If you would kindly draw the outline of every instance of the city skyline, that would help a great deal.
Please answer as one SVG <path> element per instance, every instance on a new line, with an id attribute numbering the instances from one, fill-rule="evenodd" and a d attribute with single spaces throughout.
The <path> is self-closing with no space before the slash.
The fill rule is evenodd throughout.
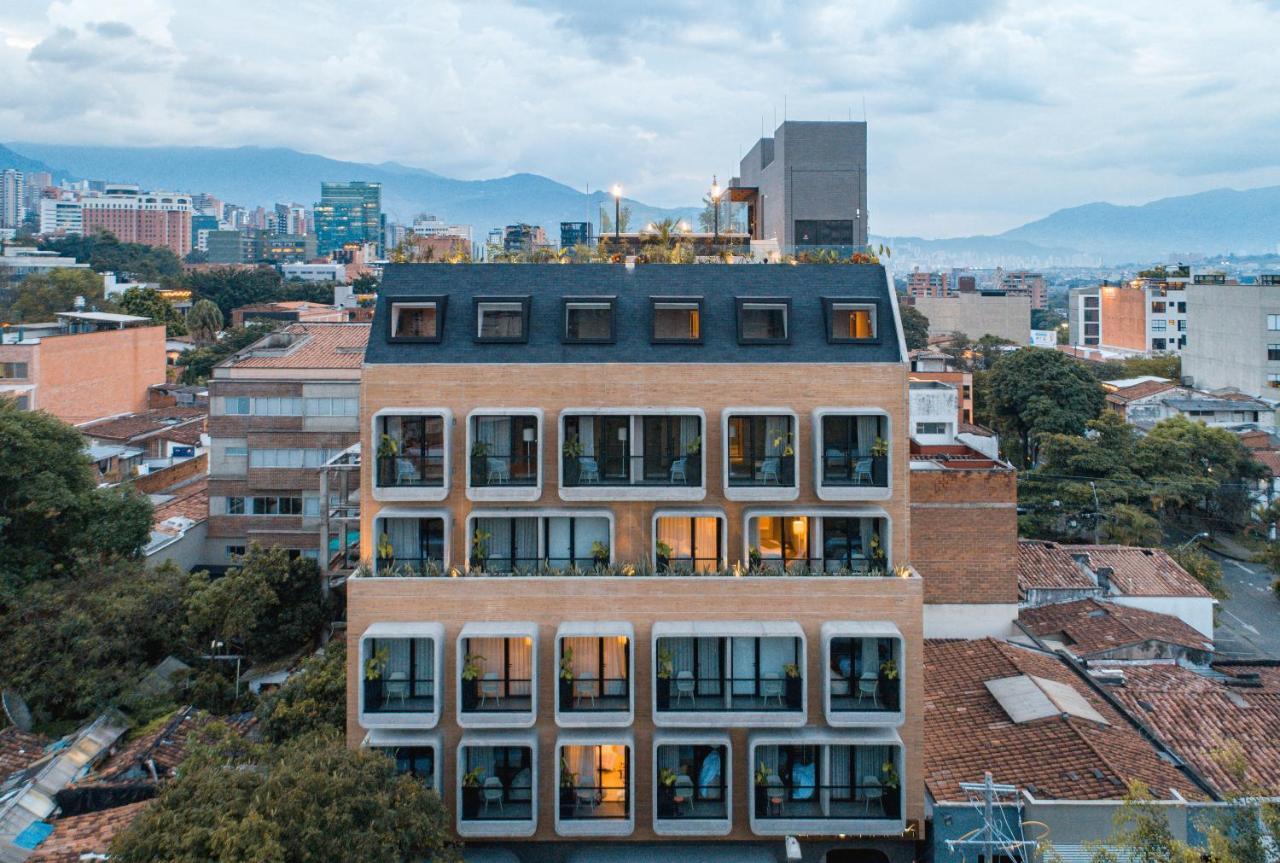
<path id="1" fill-rule="evenodd" d="M 256 8 L 232 3 L 215 21 L 206 11 L 167 3 L 69 3 L 18 2 L 0 24 L 0 69 L 13 84 L 0 104 L 0 138 L 119 145 L 283 146 L 361 162 L 396 161 L 460 178 L 495 177 L 528 170 L 580 188 L 623 183 L 628 195 L 660 207 L 694 204 L 715 174 L 725 178 L 755 139 L 786 119 L 863 119 L 869 119 L 869 203 L 872 233 L 952 236 L 1002 231 L 1061 208 L 1098 200 L 1124 204 L 1221 187 L 1247 188 L 1280 183 L 1280 157 L 1267 145 L 1275 126 L 1265 90 L 1280 61 L 1250 46 L 1280 19 L 1277 4 L 1236 0 L 1211 19 L 1173 14 L 1162 4 L 1129 4 L 1124 12 L 1085 2 L 1045 9 L 1021 2 L 981 2 L 955 7 L 914 0 L 880 9 L 756 4 L 731 21 L 676 1 L 623 15 L 578 4 L 504 3 L 475 8 L 439 3 L 428 18 L 398 7 L 374 7 L 354 29 L 340 5 L 316 2 L 289 20 L 290 46 L 327 46 L 290 65 L 280 53 L 282 23 Z"/>

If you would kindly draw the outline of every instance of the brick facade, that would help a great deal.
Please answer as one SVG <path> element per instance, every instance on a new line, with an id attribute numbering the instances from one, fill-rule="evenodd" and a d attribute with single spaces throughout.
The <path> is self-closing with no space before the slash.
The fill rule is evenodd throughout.
<path id="1" fill-rule="evenodd" d="M 912 525 L 910 559 L 923 578 L 925 603 L 933 604 L 1017 603 L 1017 502 L 1016 473 L 1011 470 L 940 469 L 912 471 L 910 483 Z"/>

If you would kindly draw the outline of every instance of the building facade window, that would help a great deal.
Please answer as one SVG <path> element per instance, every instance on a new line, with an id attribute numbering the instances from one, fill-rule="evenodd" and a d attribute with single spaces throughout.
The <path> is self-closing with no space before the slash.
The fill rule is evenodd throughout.
<path id="1" fill-rule="evenodd" d="M 322 466 L 331 458 L 339 452 L 338 450 L 321 448 L 270 448 L 266 449 L 252 449 L 249 453 L 249 468 L 288 469 L 317 468 Z"/>
<path id="2" fill-rule="evenodd" d="M 1280 332 L 1280 314 L 1267 314 L 1267 331 Z"/>
<path id="3" fill-rule="evenodd" d="M 738 339 L 741 344 L 783 344 L 789 341 L 789 318 L 790 300 L 749 299 L 739 298 L 737 302 L 738 320 Z"/>
<path id="4" fill-rule="evenodd" d="M 1267 380 L 1268 386 L 1272 388 L 1280 388 L 1280 374 L 1267 374 Z"/>
<path id="5" fill-rule="evenodd" d="M 1151 330 L 1154 332 L 1165 332 L 1167 328 L 1166 320 L 1162 319 L 1151 320 Z"/>
<path id="6" fill-rule="evenodd" d="M 516 343 L 528 341 L 528 318 L 530 302 L 529 297 L 513 297 L 511 298 L 476 298 L 475 303 L 475 341 L 480 342 Z"/>
<path id="7" fill-rule="evenodd" d="M 0 362 L 0 379 L 26 379 L 29 374 L 28 362 Z"/>
<path id="8" fill-rule="evenodd" d="M 652 331 L 651 340 L 655 343 L 680 343 L 693 344 L 700 343 L 702 339 L 700 326 L 702 314 L 702 298 L 686 299 L 676 299 L 652 298 Z"/>
<path id="9" fill-rule="evenodd" d="M 944 435 L 948 433 L 948 424 L 944 422 L 917 422 L 915 425 L 915 433 L 918 435 Z"/>
<path id="10" fill-rule="evenodd" d="M 305 399 L 305 416 L 358 416 L 359 410 L 359 399 L 355 397 L 313 397 Z"/>
<path id="11" fill-rule="evenodd" d="M 847 301 L 824 298 L 828 324 L 827 338 L 829 342 L 836 343 L 874 340 L 876 336 L 876 306 L 870 302 Z"/>
<path id="12" fill-rule="evenodd" d="M 392 303 L 388 335 L 389 341 L 412 342 L 438 342 L 441 338 L 446 301 L 444 297 L 436 297 L 417 300 Z"/>
<path id="13" fill-rule="evenodd" d="M 564 302 L 564 342 L 569 343 L 612 343 L 615 339 L 614 298 L 610 297 L 593 298 L 567 299 Z"/>

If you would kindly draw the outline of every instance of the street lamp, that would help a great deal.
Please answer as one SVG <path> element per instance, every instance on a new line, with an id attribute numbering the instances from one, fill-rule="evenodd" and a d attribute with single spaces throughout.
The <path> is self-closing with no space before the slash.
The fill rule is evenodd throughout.
<path id="1" fill-rule="evenodd" d="M 615 243 L 620 242 L 620 202 L 622 194 L 622 190 L 620 185 L 616 183 L 612 187 L 611 192 L 615 200 Z"/>
<path id="2" fill-rule="evenodd" d="M 713 184 L 710 191 L 713 207 L 714 240 L 718 242 L 719 208 L 719 202 L 721 194 L 721 189 L 714 174 L 713 177 Z"/>

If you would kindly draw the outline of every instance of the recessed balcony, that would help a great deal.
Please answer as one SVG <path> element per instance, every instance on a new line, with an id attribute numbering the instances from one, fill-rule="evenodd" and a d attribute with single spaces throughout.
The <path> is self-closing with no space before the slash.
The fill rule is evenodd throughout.
<path id="1" fill-rule="evenodd" d="M 698 500 L 705 497 L 703 437 L 704 422 L 701 412 L 670 411 L 653 414 L 603 413 L 566 413 L 561 420 L 561 497 L 567 500 Z"/>
<path id="2" fill-rule="evenodd" d="M 459 697 L 458 722 L 465 727 L 527 727 L 533 724 L 536 714 L 537 673 L 536 650 L 537 626 L 531 623 L 473 623 L 465 625 L 458 640 L 458 659 L 457 668 Z"/>
<path id="3" fill-rule="evenodd" d="M 633 686 L 632 677 L 634 636 L 632 625 L 622 622 L 568 622 L 561 625 L 557 634 L 558 656 L 558 674 L 556 716 L 561 727 L 614 726 L 628 726 L 633 720 Z"/>
<path id="4" fill-rule="evenodd" d="M 366 728 L 431 728 L 437 724 L 440 712 L 440 676 L 442 668 L 439 646 L 444 633 L 441 624 L 384 622 L 371 625 L 362 635 L 360 641 L 360 663 L 362 678 L 359 700 L 359 723 Z"/>

